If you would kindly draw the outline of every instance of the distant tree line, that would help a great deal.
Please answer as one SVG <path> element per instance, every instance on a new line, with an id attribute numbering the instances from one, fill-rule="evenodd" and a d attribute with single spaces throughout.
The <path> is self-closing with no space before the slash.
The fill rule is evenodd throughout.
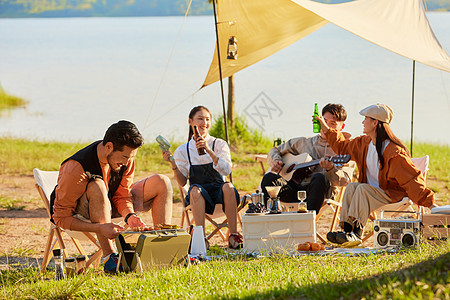
<path id="1" fill-rule="evenodd" d="M 29 17 L 108 17 L 131 16 L 171 16 L 184 15 L 186 11 L 189 0 L 0 0 L 0 18 L 6 18 Z M 203 15 L 212 14 L 212 9 L 211 0 L 193 0 L 189 15 Z M 450 0 L 425 0 L 428 10 L 439 10 L 446 11 L 450 10 Z M 350 0 L 317 0 L 315 1 L 326 3 L 338 3 L 347 2 Z"/>
<path id="2" fill-rule="evenodd" d="M 185 15 L 189 1 L 183 0 L 0 0 L 0 17 L 4 18 L 27 17 L 109 17 L 132 16 L 168 16 Z M 212 14 L 211 4 L 206 0 L 193 0 L 191 6 L 189 15 L 201 15 Z"/>

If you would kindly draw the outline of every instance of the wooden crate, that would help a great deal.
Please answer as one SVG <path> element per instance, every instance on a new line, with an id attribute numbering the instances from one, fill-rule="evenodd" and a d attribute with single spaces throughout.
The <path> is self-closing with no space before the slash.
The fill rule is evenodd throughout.
<path id="1" fill-rule="evenodd" d="M 450 214 L 424 214 L 422 219 L 423 227 L 423 235 L 425 239 L 447 239 L 450 235 Z"/>

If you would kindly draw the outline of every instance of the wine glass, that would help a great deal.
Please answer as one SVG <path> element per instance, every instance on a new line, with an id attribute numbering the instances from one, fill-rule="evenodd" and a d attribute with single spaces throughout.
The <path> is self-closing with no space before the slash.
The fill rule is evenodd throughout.
<path id="1" fill-rule="evenodd" d="M 299 201 L 301 201 L 299 205 L 299 212 L 307 212 L 307 206 L 305 202 L 304 201 L 306 198 L 306 191 L 298 191 L 297 193 L 297 197 Z"/>

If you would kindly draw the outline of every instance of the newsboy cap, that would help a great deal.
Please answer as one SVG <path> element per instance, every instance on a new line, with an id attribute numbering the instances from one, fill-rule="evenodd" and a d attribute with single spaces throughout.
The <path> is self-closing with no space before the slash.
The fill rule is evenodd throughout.
<path id="1" fill-rule="evenodd" d="M 369 106 L 365 108 L 359 112 L 361 115 L 369 117 L 389 124 L 392 120 L 393 116 L 393 110 L 388 106 L 389 105 L 377 103 L 379 104 Z"/>

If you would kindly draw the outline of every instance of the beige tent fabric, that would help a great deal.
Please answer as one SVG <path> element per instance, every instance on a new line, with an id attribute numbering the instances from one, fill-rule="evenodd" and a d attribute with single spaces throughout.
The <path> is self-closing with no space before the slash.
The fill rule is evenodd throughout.
<path id="1" fill-rule="evenodd" d="M 415 60 L 431 67 L 450 72 L 450 57 L 443 48 L 434 34 L 427 18 L 422 0 L 360 0 L 340 4 L 330 5 L 315 2 L 307 0 L 292 0 L 301 6 L 319 15 L 334 24 L 377 45 L 410 59 Z"/>
<path id="2" fill-rule="evenodd" d="M 223 79 L 273 54 L 306 36 L 329 22 L 289 0 L 218 0 L 218 29 Z M 202 88 L 219 80 L 218 60 L 216 47 L 212 63 Z M 228 40 L 233 35 L 237 38 L 237 51 L 238 55 L 236 60 L 227 59 Z"/>
<path id="3" fill-rule="evenodd" d="M 304 0 L 218 0 L 219 39 L 221 50 L 222 73 L 225 78 L 271 55 L 313 32 L 327 23 L 328 21 L 371 42 L 396 53 L 434 68 L 450 72 L 450 58 L 437 39 L 432 30 L 425 13 L 422 0 L 361 0 L 333 5 Z M 202 87 L 206 86 L 219 80 L 217 53 L 216 49 L 208 74 Z M 238 60 L 230 60 L 226 58 L 228 41 L 231 36 L 235 36 L 237 40 Z"/>

